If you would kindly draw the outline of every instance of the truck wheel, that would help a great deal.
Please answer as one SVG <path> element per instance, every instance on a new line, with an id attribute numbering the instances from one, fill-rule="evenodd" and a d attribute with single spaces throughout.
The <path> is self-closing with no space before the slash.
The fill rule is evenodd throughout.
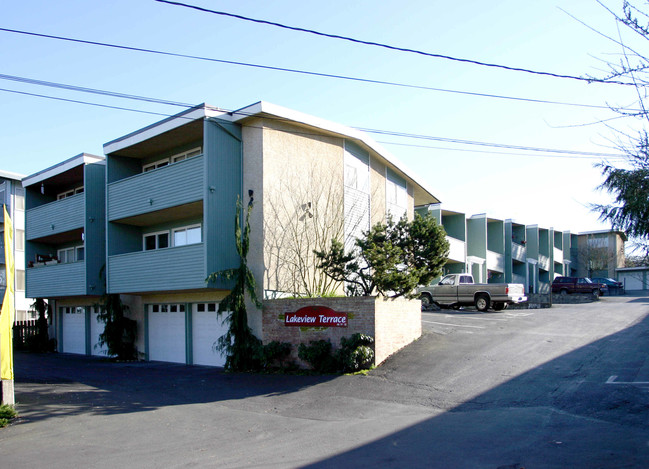
<path id="1" fill-rule="evenodd" d="M 421 302 L 421 307 L 422 311 L 426 311 L 432 308 L 432 298 L 430 294 L 426 293 L 422 293 L 419 298 Z"/>
<path id="2" fill-rule="evenodd" d="M 490 304 L 489 297 L 486 295 L 478 295 L 475 300 L 475 305 L 478 310 L 478 311 L 485 312 L 489 309 L 489 302 Z"/>
<path id="3" fill-rule="evenodd" d="M 493 306 L 493 309 L 496 311 L 501 311 L 507 308 L 508 306 L 508 304 L 503 302 L 495 302 Z"/>
<path id="4" fill-rule="evenodd" d="M 597 297 L 601 296 L 601 292 L 602 293 L 599 289 L 594 289 L 592 292 L 593 296 L 597 298 Z"/>

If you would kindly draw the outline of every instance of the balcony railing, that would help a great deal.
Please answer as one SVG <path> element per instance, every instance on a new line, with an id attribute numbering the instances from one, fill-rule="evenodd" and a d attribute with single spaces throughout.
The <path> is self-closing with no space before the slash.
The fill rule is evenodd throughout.
<path id="1" fill-rule="evenodd" d="M 140 251 L 112 256 L 108 258 L 109 293 L 146 292 L 205 288 L 206 269 L 205 262 L 204 243 L 148 251 Z"/>
<path id="2" fill-rule="evenodd" d="M 66 296 L 87 295 L 85 261 L 79 262 L 48 265 L 26 269 L 26 296 L 32 298 L 48 298 Z"/>
<path id="3" fill-rule="evenodd" d="M 504 255 L 502 254 L 491 251 L 487 251 L 487 269 L 493 271 L 500 272 L 504 272 Z"/>
<path id="4" fill-rule="evenodd" d="M 516 260 L 521 262 L 525 262 L 526 258 L 526 247 L 523 245 L 519 244 L 515 242 L 512 242 L 512 258 Z"/>
<path id="5" fill-rule="evenodd" d="M 181 162 L 172 164 L 152 171 L 135 175 L 112 183 L 108 185 L 108 199 L 107 203 L 108 219 L 112 221 L 143 214 L 202 200 L 205 189 L 204 185 L 203 156 L 197 156 Z"/>
<path id="6" fill-rule="evenodd" d="M 562 264 L 564 259 L 563 252 L 562 250 L 557 248 L 553 248 L 554 263 L 555 262 L 561 264 Z"/>
<path id="7" fill-rule="evenodd" d="M 544 270 L 549 271 L 550 265 L 550 261 L 549 257 L 543 254 L 539 254 L 538 259 L 538 264 L 539 268 Z"/>
<path id="8" fill-rule="evenodd" d="M 450 260 L 461 262 L 463 263 L 466 262 L 465 247 L 465 242 L 461 240 L 448 236 L 446 238 L 449 242 L 450 246 L 449 257 Z"/>
<path id="9" fill-rule="evenodd" d="M 64 199 L 51 202 L 31 209 L 26 211 L 26 240 L 33 240 L 54 234 L 62 233 L 84 227 L 85 208 L 84 204 L 85 198 L 85 194 L 81 193 Z"/>

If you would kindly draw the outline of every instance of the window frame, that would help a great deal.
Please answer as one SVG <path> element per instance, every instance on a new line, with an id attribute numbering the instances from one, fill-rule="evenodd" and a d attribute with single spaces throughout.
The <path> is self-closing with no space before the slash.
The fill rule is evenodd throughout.
<path id="1" fill-rule="evenodd" d="M 152 171 L 159 168 L 167 166 L 171 164 L 170 159 L 171 158 L 165 158 L 146 164 L 142 166 L 142 172 L 144 173 Z"/>
<path id="2" fill-rule="evenodd" d="M 199 244 L 203 242 L 202 231 L 202 223 L 197 223 L 199 224 L 195 224 L 184 226 L 178 227 L 171 230 L 171 247 L 192 245 L 195 244 Z M 176 233 L 183 231 L 187 232 L 187 231 L 191 229 L 196 229 L 194 228 L 198 228 L 200 235 L 200 240 L 196 242 L 191 243 L 187 242 L 184 244 L 176 244 Z"/>
<path id="3" fill-rule="evenodd" d="M 170 157 L 170 164 L 176 163 L 198 156 L 202 154 L 202 147 L 199 146 L 183 152 L 175 154 Z"/>
<path id="4" fill-rule="evenodd" d="M 145 233 L 142 236 L 142 251 L 153 251 L 162 249 L 166 249 L 171 247 L 171 238 L 169 230 L 163 230 L 159 231 Z M 146 239 L 151 236 L 155 236 L 155 247 L 151 249 L 146 249 Z M 167 236 L 167 247 L 159 247 L 159 236 L 164 234 L 168 235 Z"/>

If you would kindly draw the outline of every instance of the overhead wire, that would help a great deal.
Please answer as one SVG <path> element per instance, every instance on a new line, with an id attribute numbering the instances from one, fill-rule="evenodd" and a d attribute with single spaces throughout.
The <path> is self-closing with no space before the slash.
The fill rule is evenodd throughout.
<path id="1" fill-rule="evenodd" d="M 336 34 L 331 34 L 295 26 L 291 26 L 276 22 L 248 17 L 241 15 L 215 10 L 175 1 L 165 0 L 153 0 L 157 2 L 192 9 L 202 12 L 223 16 L 239 19 L 245 21 L 268 25 L 293 31 L 311 34 L 328 38 L 383 48 L 395 51 L 415 54 L 435 58 L 506 70 L 556 78 L 575 80 L 584 82 L 633 86 L 635 84 L 626 82 L 614 80 L 608 80 L 576 76 L 536 70 L 493 63 L 485 62 L 442 54 L 427 52 L 415 49 L 400 47 L 387 44 L 364 40 Z"/>
<path id="2" fill-rule="evenodd" d="M 624 156 L 620 154 L 587 152 L 515 145 L 458 139 L 385 130 L 357 127 L 350 127 L 362 132 L 383 135 L 415 139 L 420 139 L 467 145 L 491 147 L 502 149 L 512 149 L 540 153 L 549 153 L 554 157 L 572 157 L 579 156 L 583 157 L 618 158 Z M 6 92 L 36 97 L 92 106 L 159 116 L 167 118 L 172 117 L 194 119 L 189 117 L 179 116 L 177 114 L 163 113 L 103 104 L 71 99 L 0 88 L 0 92 Z M 246 115 L 250 116 L 255 115 L 238 110 L 234 111 L 207 106 L 208 108 L 231 114 Z M 288 119 L 272 116 L 265 116 L 266 120 L 291 121 Z M 111 93 L 123 97 L 129 97 L 128 99 L 138 100 L 137 96 L 118 93 Z M 316 134 L 305 132 L 292 132 L 311 136 Z M 154 98 L 146 98 L 148 103 Z M 187 109 L 195 107 L 187 104 Z M 396 141 L 389 144 L 399 145 Z"/>
<path id="3" fill-rule="evenodd" d="M 609 106 L 581 103 L 576 103 L 487 93 L 450 89 L 405 83 L 336 74 L 312 71 L 235 61 L 221 59 L 202 56 L 178 53 L 153 49 L 102 42 L 75 38 L 0 27 L 0 31 L 5 32 L 30 36 L 96 46 L 174 57 L 196 60 L 253 68 L 261 69 L 341 80 L 380 85 L 454 94 L 533 103 L 609 110 Z"/>

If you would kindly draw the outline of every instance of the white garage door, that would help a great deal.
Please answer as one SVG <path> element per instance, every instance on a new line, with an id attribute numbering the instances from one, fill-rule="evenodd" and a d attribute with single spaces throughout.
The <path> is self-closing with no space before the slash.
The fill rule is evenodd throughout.
<path id="1" fill-rule="evenodd" d="M 218 309 L 218 303 L 200 303 L 192 305 L 192 344 L 193 364 L 213 366 L 224 366 L 226 357 L 219 352 L 214 346 L 218 339 L 227 332 L 228 324 L 221 324 L 225 316 L 218 317 L 216 312 Z"/>
<path id="2" fill-rule="evenodd" d="M 643 285 L 643 272 L 625 272 L 619 274 L 619 281 L 624 283 L 626 290 L 639 290 L 646 289 L 647 285 Z"/>
<path id="3" fill-rule="evenodd" d="M 186 363 L 185 322 L 185 308 L 184 304 L 154 304 L 148 306 L 148 330 L 149 360 L 179 363 Z"/>
<path id="4" fill-rule="evenodd" d="M 60 307 L 62 326 L 62 349 L 63 353 L 86 354 L 86 315 L 84 307 Z"/>
<path id="5" fill-rule="evenodd" d="M 98 309 L 94 307 L 91 307 L 90 312 L 90 327 L 91 349 L 91 355 L 107 356 L 107 349 L 106 345 L 99 347 L 99 336 L 104 330 L 105 324 L 97 320 L 98 314 Z"/>

